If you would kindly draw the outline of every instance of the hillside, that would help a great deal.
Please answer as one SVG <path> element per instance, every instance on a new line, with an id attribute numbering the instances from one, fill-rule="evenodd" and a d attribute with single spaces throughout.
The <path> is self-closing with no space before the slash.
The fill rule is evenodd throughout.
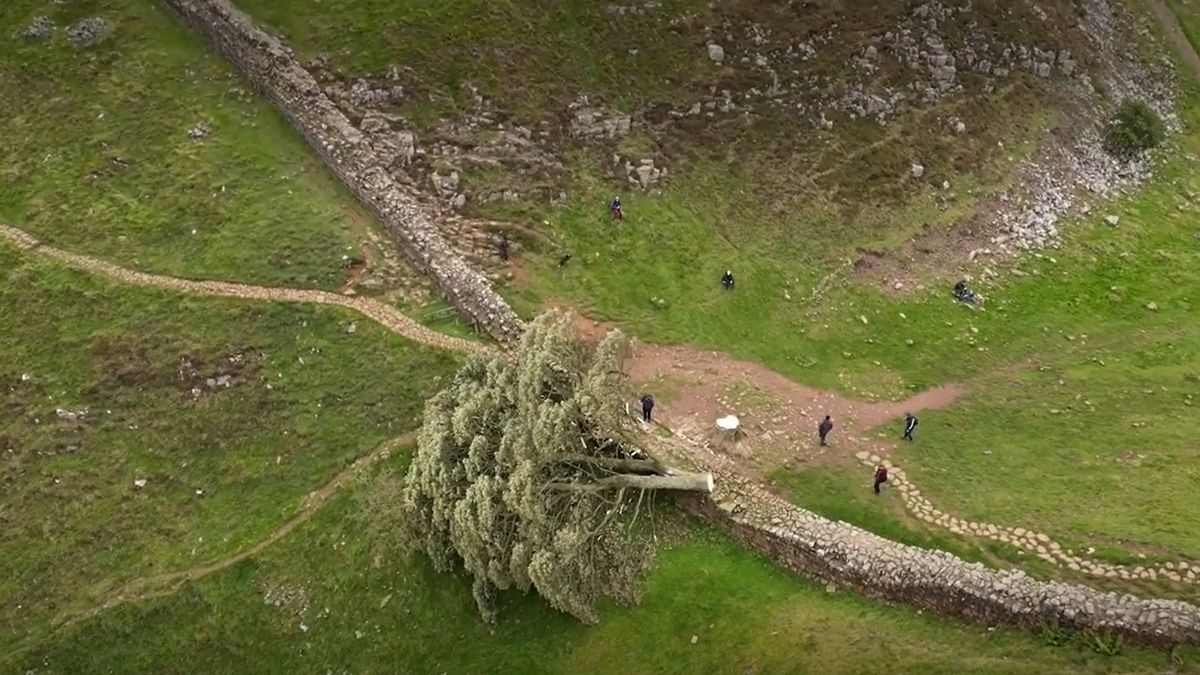
<path id="1" fill-rule="evenodd" d="M 1197 672 L 1194 645 L 1131 644 L 1123 626 L 1194 615 L 1200 591 L 1197 472 L 1200 218 L 1200 10 L 1184 0 L 788 0 L 663 0 L 626 5 L 582 0 L 231 0 L 287 46 L 259 39 L 267 70 L 296 56 L 345 120 L 330 133 L 356 139 L 387 167 L 346 177 L 343 149 L 314 139 L 253 72 L 176 9 L 192 1 L 12 0 L 0 14 L 0 233 L 0 672 L 1164 672 Z M 422 437 L 423 405 L 469 356 L 512 347 L 463 312 L 410 231 L 416 213 L 525 318 L 565 306 L 588 339 L 618 326 L 633 336 L 622 394 L 654 393 L 656 426 L 629 430 L 650 455 L 718 476 L 709 501 L 660 503 L 640 521 L 659 551 L 636 607 L 601 604 L 599 626 L 580 625 L 533 594 L 501 593 L 499 624 L 480 622 L 466 574 L 437 574 L 427 559 L 399 548 L 384 508 Z M 1163 145 L 1126 161 L 1104 150 L 1104 132 L 1118 103 L 1144 101 L 1167 129 Z M 881 540 L 914 547 L 938 572 L 896 581 L 841 552 Z M 1113 600 L 1161 599 L 1107 623 L 1048 620 L 1086 585 Z M 830 551 L 784 514 L 837 525 L 829 571 L 787 558 Z M 1013 578 L 1040 594 L 1028 618 L 971 605 L 1003 601 Z M 396 212 L 364 199 L 354 180 L 399 186 Z M 951 569 L 1007 580 L 970 597 Z M 837 421 L 828 447 L 817 442 L 814 423 L 828 413 Z M 956 302 L 949 287 L 963 278 L 980 302 Z M 906 412 L 922 420 L 912 443 L 899 437 Z M 740 435 L 716 430 L 714 419 L 737 414 Z M 880 463 L 893 480 L 876 494 L 869 480 Z M 623 199 L 623 221 L 606 208 L 614 194 Z"/>
<path id="2" fill-rule="evenodd" d="M 249 0 L 240 5 L 277 30 L 305 57 L 332 100 L 394 157 L 393 169 L 446 207 L 494 215 L 517 214 L 573 249 L 576 244 L 544 203 L 599 210 L 607 192 L 677 193 L 738 248 L 768 242 L 821 266 L 857 253 L 859 270 L 881 266 L 899 282 L 907 274 L 890 260 L 893 249 L 953 265 L 974 250 L 1050 246 L 1057 240 L 1056 217 L 1075 200 L 1075 183 L 1101 195 L 1140 173 L 1136 167 L 1118 167 L 1100 151 L 1096 125 L 1111 104 L 1130 97 L 1148 100 L 1169 114 L 1172 91 L 1162 61 L 1147 49 L 1147 20 L 1104 1 L 995 3 L 669 2 L 630 5 L 524 0 L 430 9 L 418 4 L 370 2 L 308 4 Z M 951 237 L 927 237 L 914 249 L 900 245 L 927 228 L 953 225 Z M 693 198 L 714 182 L 722 183 L 722 199 Z"/>

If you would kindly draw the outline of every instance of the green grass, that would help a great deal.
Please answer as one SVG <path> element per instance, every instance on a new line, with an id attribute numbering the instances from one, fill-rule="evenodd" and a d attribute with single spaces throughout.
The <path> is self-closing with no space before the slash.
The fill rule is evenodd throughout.
<path id="1" fill-rule="evenodd" d="M 453 3 L 395 2 L 387 0 L 327 0 L 321 3 L 244 0 L 237 5 L 280 32 L 306 56 L 324 55 L 353 75 L 381 74 L 394 64 L 403 67 L 411 103 L 403 108 L 416 122 L 471 105 L 468 84 L 526 118 L 549 117 L 582 94 L 615 98 L 615 104 L 641 105 L 677 88 L 688 77 L 703 77 L 703 71 L 690 76 L 684 66 L 698 64 L 703 54 L 688 36 L 666 32 L 658 20 L 618 20 L 597 3 L 578 0 L 562 2 L 542 0 L 468 0 Z M 697 0 L 669 0 L 663 4 L 670 10 L 710 11 Z M 642 47 L 640 55 L 630 56 L 628 49 Z"/>
<path id="2" fill-rule="evenodd" d="M 776 470 L 770 476 L 773 484 L 784 491 L 788 498 L 827 518 L 852 524 L 894 541 L 913 546 L 950 552 L 966 560 L 990 563 L 992 559 L 991 552 L 1002 550 L 998 545 L 978 546 L 973 543 L 968 544 L 947 532 L 924 527 L 911 521 L 906 517 L 903 503 L 896 492 L 885 488 L 879 496 L 875 495 L 864 478 L 869 478 L 864 471 L 854 472 L 821 467 L 816 467 L 799 472 Z"/>
<path id="3" fill-rule="evenodd" d="M 1200 557 L 1200 538 L 1187 515 L 1200 508 L 1194 439 L 1200 431 L 1200 371 L 1196 366 L 1200 348 L 1195 290 L 1200 280 L 1196 219 L 1200 186 L 1189 166 L 1200 148 L 1200 136 L 1193 131 L 1175 140 L 1181 145 L 1161 167 L 1153 184 L 1066 227 L 1070 237 L 1061 250 L 1026 257 L 1010 265 L 1031 273 L 1027 278 L 1009 277 L 1003 286 L 985 288 L 987 311 L 969 311 L 935 294 L 903 300 L 884 298 L 857 288 L 842 289 L 831 303 L 838 310 L 818 312 L 799 349 L 822 350 L 798 376 L 808 381 L 838 387 L 840 375 L 881 367 L 901 375 L 912 390 L 950 380 L 968 380 L 971 394 L 949 410 L 924 412 L 917 444 L 901 446 L 895 458 L 936 506 L 964 518 L 1037 529 L 1080 551 L 1093 546 L 1097 557 L 1126 562 Z M 1185 122 L 1194 130 L 1197 118 L 1195 97 L 1186 100 Z M 1099 223 L 1108 212 L 1122 216 L 1116 229 Z M 1151 590 L 1195 597 L 1194 589 Z M 853 480 L 856 469 L 846 468 L 844 480 Z M 859 314 L 869 317 L 869 325 L 854 321 Z M 890 438 L 895 430 L 890 426 L 879 433 Z"/>
<path id="4" fill-rule="evenodd" d="M 675 175 L 694 177 L 679 199 L 705 194 L 693 211 L 712 228 L 691 228 L 689 234 L 722 236 L 739 250 L 787 245 L 788 256 L 825 260 L 839 254 L 822 245 L 832 240 L 864 247 L 903 240 L 924 225 L 942 222 L 1010 178 L 1010 156 L 1020 157 L 1024 143 L 1042 137 L 1061 107 L 1051 90 L 1018 74 L 993 89 L 964 73 L 970 96 L 919 106 L 885 125 L 834 111 L 829 100 L 841 96 L 841 84 L 858 79 L 849 64 L 866 46 L 868 36 L 893 29 L 906 10 L 902 5 L 809 6 L 803 10 L 740 1 L 718 6 L 696 0 L 668 0 L 647 13 L 619 15 L 611 11 L 622 6 L 581 0 L 471 0 L 434 6 L 410 0 L 331 0 L 319 3 L 278 0 L 243 0 L 237 4 L 259 21 L 279 31 L 302 56 L 321 61 L 321 71 L 347 85 L 361 77 L 381 77 L 389 71 L 408 93 L 391 107 L 421 139 L 446 137 L 445 123 L 479 112 L 473 93 L 478 89 L 496 119 L 549 132 L 538 144 L 569 161 L 565 172 L 531 178 L 520 171 L 449 158 L 475 195 L 503 188 L 564 187 L 585 213 L 595 211 L 614 190 L 629 190 L 623 177 L 613 186 L 612 153 L 655 158 Z M 569 106 L 583 95 L 596 104 L 647 118 L 629 137 L 593 143 L 576 158 L 578 147 L 562 127 Z M 1059 32 L 1024 9 L 991 16 L 983 28 L 994 40 L 1027 39 L 1030 30 L 1055 31 L 1055 40 L 1074 47 L 1081 38 L 1066 21 Z M 675 118 L 667 114 L 712 101 L 717 91 L 728 90 L 740 106 L 735 113 Z M 885 58 L 872 86 L 907 90 L 914 77 L 910 71 Z M 841 32 L 845 39 L 822 40 L 813 59 L 791 60 L 778 54 L 816 36 Z M 552 234 L 566 236 L 577 249 L 592 243 L 575 229 L 595 223 L 575 215 L 576 224 L 555 222 Z M 777 106 L 760 94 L 776 85 L 806 96 L 805 111 L 798 111 L 788 92 Z M 744 184 L 706 184 L 713 164 L 730 166 Z M 720 68 L 709 61 L 704 44 L 710 38 L 724 44 L 730 59 Z M 776 81 L 749 60 L 756 53 L 773 53 Z M 570 174 L 603 174 L 603 186 L 580 185 Z M 769 26 L 770 38 L 760 44 L 751 37 L 752 26 Z M 923 180 L 908 179 L 913 161 L 927 167 Z M 972 133 L 954 134 L 949 119 L 963 120 Z M 829 130 L 814 124 L 826 112 L 837 122 Z M 525 208 L 518 212 L 537 223 L 546 218 Z M 492 214 L 513 211 L 510 204 L 485 208 Z M 911 200 L 920 203 L 896 217 L 896 210 Z M 747 103 L 742 95 L 753 89 L 758 103 Z M 1059 7 L 1053 23 L 1067 15 Z"/>
<path id="5" fill-rule="evenodd" d="M 894 672 L 959 673 L 1161 672 L 1169 664 L 1167 655 L 1127 648 L 1117 657 L 1100 656 L 1078 636 L 1063 634 L 1056 648 L 1011 629 L 959 624 L 861 598 L 845 591 L 828 594 L 822 586 L 798 579 L 723 537 L 690 525 L 663 546 L 638 608 L 605 607 L 599 626 L 583 627 L 531 596 L 510 595 L 504 600 L 499 623 L 491 627 L 479 621 L 466 579 L 433 573 L 424 559 L 393 554 L 362 534 L 355 499 L 342 494 L 286 540 L 237 566 L 194 583 L 173 596 L 117 608 L 59 634 L 54 643 L 29 652 L 10 666 L 58 672 L 254 672 L 555 673 L 890 673 Z M 1178 672 L 1194 672 L 1196 655 L 1183 650 Z M 277 607 L 267 598 L 292 597 Z"/>
<path id="6" fill-rule="evenodd" d="M 336 288 L 344 281 L 343 256 L 357 256 L 352 229 L 362 213 L 271 105 L 257 98 L 226 62 L 189 33 L 160 3 L 101 0 L 55 3 L 44 0 L 13 0 L 0 6 L 0 25 L 5 26 L 0 58 L 0 139 L 0 219 L 67 249 L 95 254 L 120 264 L 181 276 L 230 279 L 268 284 Z M 97 46 L 79 49 L 68 44 L 64 28 L 77 19 L 100 15 L 115 24 L 114 36 Z M 23 41 L 11 35 L 38 14 L 48 14 L 60 28 L 46 41 Z M 201 122 L 213 130 L 202 142 L 190 139 L 187 132 Z"/>
<path id="7" fill-rule="evenodd" d="M 265 535 L 296 509 L 302 497 L 382 441 L 418 427 L 422 402 L 456 366 L 456 357 L 418 347 L 351 313 L 303 306 L 185 297 L 101 281 L 4 246 L 0 248 L 0 411 L 0 652 L 29 635 L 42 634 L 51 618 L 95 603 L 130 578 L 189 567 L 228 554 Z M 88 412 L 80 421 L 60 420 L 58 409 Z M 229 387 L 207 383 L 224 375 L 233 377 Z M 352 320 L 359 324 L 355 334 L 345 332 Z M 143 489 L 134 488 L 135 478 L 148 481 Z"/>

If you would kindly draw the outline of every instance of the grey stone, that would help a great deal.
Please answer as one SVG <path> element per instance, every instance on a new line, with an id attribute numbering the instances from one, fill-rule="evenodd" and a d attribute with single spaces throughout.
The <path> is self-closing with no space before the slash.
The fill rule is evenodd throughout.
<path id="1" fill-rule="evenodd" d="M 209 127 L 203 123 L 200 123 L 188 131 L 188 138 L 195 140 L 201 140 L 207 137 L 212 133 Z"/>
<path id="2" fill-rule="evenodd" d="M 67 28 L 67 37 L 70 43 L 77 47 L 85 47 L 95 45 L 110 36 L 113 30 L 112 24 L 102 17 L 88 17 L 77 22 Z"/>
<path id="3" fill-rule="evenodd" d="M 53 21 L 47 16 L 43 15 L 39 15 L 34 18 L 29 25 L 18 33 L 18 37 L 28 40 L 37 40 L 44 39 L 50 36 L 55 29 Z"/>
<path id="4" fill-rule="evenodd" d="M 910 173 L 913 179 L 919 179 L 924 176 L 925 171 L 925 167 L 918 163 L 913 163 L 910 169 Z"/>
<path id="5" fill-rule="evenodd" d="M 707 46 L 707 56 L 713 63 L 718 65 L 722 64 L 725 58 L 725 51 L 721 45 L 714 43 L 709 43 Z"/>

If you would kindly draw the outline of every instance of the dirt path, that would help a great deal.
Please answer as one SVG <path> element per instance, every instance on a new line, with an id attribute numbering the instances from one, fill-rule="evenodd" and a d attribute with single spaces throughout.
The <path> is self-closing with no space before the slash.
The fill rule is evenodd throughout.
<path id="1" fill-rule="evenodd" d="M 226 569 L 262 551 L 291 533 L 294 529 L 308 520 L 347 481 L 387 457 L 398 447 L 415 441 L 415 431 L 386 441 L 369 453 L 357 459 L 322 486 L 306 495 L 297 511 L 265 537 L 231 555 L 183 570 L 140 578 L 129 582 L 102 602 L 89 608 L 56 619 L 53 630 L 57 632 L 115 607 L 131 602 L 142 601 L 175 593 L 185 584 Z"/>
<path id="2" fill-rule="evenodd" d="M 869 402 L 846 398 L 831 392 L 806 387 L 760 364 L 734 359 L 724 354 L 684 346 L 668 347 L 638 342 L 626 367 L 632 382 L 660 388 L 656 416 L 678 432 L 723 448 L 762 471 L 816 461 L 824 456 L 851 458 L 860 451 L 889 455 L 892 445 L 864 436 L 867 431 L 890 420 L 902 417 L 904 413 L 948 406 L 967 391 L 964 386 L 948 385 L 933 389 L 901 402 Z M 741 435 L 734 443 L 714 426 L 717 419 L 731 414 L 739 417 Z M 815 427 L 826 414 L 832 416 L 835 426 L 828 447 L 820 447 Z"/>
<path id="3" fill-rule="evenodd" d="M 228 297 L 269 301 L 309 303 L 341 306 L 358 312 L 394 332 L 417 342 L 438 348 L 467 353 L 481 353 L 489 349 L 487 345 L 437 332 L 417 323 L 393 307 L 372 298 L 342 295 L 328 291 L 269 287 L 218 281 L 200 281 L 147 273 L 121 267 L 89 256 L 73 253 L 45 245 L 29 234 L 14 227 L 0 224 L 0 239 L 6 240 L 19 247 L 66 264 L 72 267 L 134 285 L 151 287 L 198 295 Z"/>
<path id="4" fill-rule="evenodd" d="M 1200 79 L 1200 56 L 1190 42 L 1183 30 L 1178 17 L 1168 4 L 1167 0 L 1150 0 L 1149 4 L 1165 38 L 1196 76 Z"/>

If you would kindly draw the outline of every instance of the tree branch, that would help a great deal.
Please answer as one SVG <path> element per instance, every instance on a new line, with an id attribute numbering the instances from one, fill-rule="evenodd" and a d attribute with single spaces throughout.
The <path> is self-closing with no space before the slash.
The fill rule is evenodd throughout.
<path id="1" fill-rule="evenodd" d="M 568 455 L 562 457 L 554 458 L 554 462 L 573 464 L 588 464 L 623 474 L 656 475 L 660 476 L 668 474 L 666 469 L 656 461 L 652 460 L 624 459 L 601 457 L 586 455 Z"/>

